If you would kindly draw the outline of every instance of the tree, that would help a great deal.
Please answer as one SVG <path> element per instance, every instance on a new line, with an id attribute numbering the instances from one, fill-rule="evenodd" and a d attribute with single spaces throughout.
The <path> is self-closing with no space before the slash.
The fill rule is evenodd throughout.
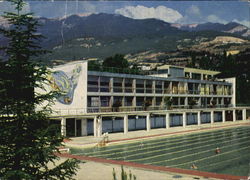
<path id="1" fill-rule="evenodd" d="M 122 69 L 129 68 L 129 64 L 127 60 L 123 57 L 125 56 L 121 54 L 115 54 L 114 56 L 106 58 L 103 62 L 103 66 L 109 67 L 113 67 Z"/>
<path id="2" fill-rule="evenodd" d="M 4 35 L 8 40 L 8 46 L 1 47 L 1 51 L 5 51 L 5 55 L 0 62 L 0 125 L 1 129 L 0 134 L 0 179 L 70 179 L 75 173 L 79 162 L 75 160 L 68 160 L 53 168 L 48 168 L 48 163 L 55 163 L 59 158 L 55 155 L 63 139 L 59 132 L 55 130 L 55 127 L 49 125 L 48 114 L 50 111 L 49 106 L 40 106 L 44 102 L 50 102 L 54 96 L 53 92 L 45 94 L 38 94 L 34 89 L 43 88 L 44 83 L 48 82 L 46 78 L 48 71 L 46 67 L 32 61 L 32 58 L 44 52 L 37 44 L 41 36 L 36 33 L 38 24 L 37 20 L 29 13 L 25 14 L 21 13 L 22 9 L 25 4 L 23 0 L 9 0 L 15 7 L 16 13 L 6 12 L 4 17 L 11 25 L 9 29 L 0 28 L 0 33 Z"/>

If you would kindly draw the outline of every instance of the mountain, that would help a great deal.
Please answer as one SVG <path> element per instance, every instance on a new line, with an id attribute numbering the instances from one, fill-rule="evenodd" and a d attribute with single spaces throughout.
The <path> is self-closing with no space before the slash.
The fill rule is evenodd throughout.
<path id="1" fill-rule="evenodd" d="M 245 26 L 235 22 L 231 22 L 227 24 L 215 23 L 207 22 L 209 23 L 199 24 L 173 24 L 170 26 L 178 28 L 179 30 L 194 31 L 198 32 L 199 31 L 213 31 L 224 32 L 233 34 L 238 35 L 245 37 L 246 37 L 250 36 L 249 32 L 249 28 Z"/>
<path id="2" fill-rule="evenodd" d="M 37 18 L 41 25 L 38 29 L 38 33 L 47 38 L 42 40 L 41 41 L 41 45 L 47 49 L 52 50 L 51 54 L 40 57 L 39 58 L 43 60 L 48 61 L 55 59 L 61 59 L 70 60 L 88 58 L 104 58 L 118 53 L 125 54 L 132 54 L 147 51 L 153 52 L 174 51 L 180 48 L 186 47 L 190 47 L 195 44 L 199 44 L 200 42 L 205 40 L 210 41 L 219 36 L 236 36 L 230 31 L 237 26 L 230 26 L 221 30 L 215 25 L 209 29 L 210 24 L 204 25 L 197 25 L 197 24 L 186 26 L 184 30 L 181 25 L 175 27 L 171 24 L 157 19 L 132 19 L 120 15 L 100 13 L 101 14 L 81 15 L 73 15 L 63 18 L 52 19 L 44 18 Z M 0 45 L 6 44 L 6 39 L 0 38 Z M 2 23 L 0 18 L 0 26 L 7 28 L 6 22 Z M 197 29 L 198 30 L 190 30 L 189 28 Z"/>
<path id="3" fill-rule="evenodd" d="M 42 34 L 48 39 L 43 42 L 46 45 L 51 46 L 59 43 L 65 41 L 81 37 L 109 38 L 123 38 L 146 37 L 159 36 L 167 34 L 175 34 L 181 31 L 173 27 L 168 23 L 156 19 L 136 20 L 132 19 L 119 15 L 107 14 L 101 13 L 99 14 L 94 14 L 87 16 L 83 16 L 73 15 L 63 19 L 49 19 L 43 18 L 39 20 L 42 25 L 39 31 Z"/>

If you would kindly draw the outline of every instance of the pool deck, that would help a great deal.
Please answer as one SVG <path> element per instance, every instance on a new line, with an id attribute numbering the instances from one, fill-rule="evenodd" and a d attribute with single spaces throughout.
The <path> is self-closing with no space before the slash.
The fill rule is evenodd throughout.
<path id="1" fill-rule="evenodd" d="M 234 180 L 238 180 L 249 179 L 245 176 L 235 176 L 212 173 L 207 172 L 203 172 L 195 170 L 190 170 L 167 167 L 155 166 L 122 161 L 111 160 L 93 157 L 81 156 L 64 153 L 59 155 L 60 157 L 65 158 L 75 158 L 88 163 L 82 164 L 76 179 L 81 179 L 79 174 L 82 171 L 84 171 L 82 165 L 86 168 L 87 164 L 92 164 L 93 167 L 89 166 L 89 173 L 92 168 L 95 172 L 95 168 L 99 167 L 104 170 L 100 170 L 104 175 L 99 177 L 100 176 L 94 174 L 88 179 L 93 180 L 105 179 L 110 179 L 109 174 L 107 174 L 107 177 L 104 176 L 105 172 L 103 171 L 108 171 L 112 176 L 112 168 L 116 168 L 118 177 L 120 174 L 120 170 L 119 166 L 123 165 L 124 166 L 134 172 L 138 179 L 168 179 L 180 179 L 184 180 L 199 179 L 217 179 Z M 204 124 L 200 126 L 195 125 L 184 127 L 178 127 L 166 129 L 153 129 L 149 131 L 141 130 L 143 131 L 131 131 L 126 134 L 120 133 L 113 133 L 108 135 L 109 141 L 108 145 L 120 143 L 127 143 L 136 141 L 140 141 L 143 139 L 153 138 L 165 136 L 172 136 L 181 135 L 189 133 L 208 131 L 224 128 L 229 128 L 239 126 L 250 126 L 250 120 L 245 121 L 241 121 L 220 123 L 208 124 Z M 70 140 L 65 141 L 65 145 L 68 147 L 82 148 L 95 146 L 103 137 L 99 138 L 91 136 L 82 137 L 70 138 Z"/>

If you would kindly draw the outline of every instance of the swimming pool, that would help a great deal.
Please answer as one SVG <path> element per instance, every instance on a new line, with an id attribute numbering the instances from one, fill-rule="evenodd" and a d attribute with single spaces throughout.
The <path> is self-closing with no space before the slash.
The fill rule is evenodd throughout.
<path id="1" fill-rule="evenodd" d="M 71 149 L 71 154 L 80 155 L 103 158 L 108 159 L 125 161 L 158 166 L 162 166 L 186 169 L 191 169 L 191 165 L 193 164 L 197 167 L 199 171 L 212 172 L 222 174 L 227 174 L 241 176 L 247 176 L 250 172 L 250 126 L 243 126 L 239 127 L 231 128 L 182 135 L 171 137 L 164 137 L 138 141 L 131 143 L 92 148 L 80 149 Z M 221 151 L 218 155 L 214 152 L 217 147 L 219 147 Z"/>

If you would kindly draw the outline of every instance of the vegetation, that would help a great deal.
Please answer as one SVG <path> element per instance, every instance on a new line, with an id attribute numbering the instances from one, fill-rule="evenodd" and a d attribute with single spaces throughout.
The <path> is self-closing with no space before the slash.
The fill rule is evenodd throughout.
<path id="1" fill-rule="evenodd" d="M 204 52 L 190 52 L 190 54 L 195 58 L 192 58 L 192 62 L 190 62 L 189 67 L 199 68 L 219 71 L 222 73 L 217 77 L 220 78 L 225 78 L 236 77 L 236 92 L 237 92 L 236 96 L 237 104 L 250 104 L 250 96 L 249 98 L 250 90 L 250 60 L 249 62 L 250 56 L 250 49 L 246 49 L 246 50 L 235 55 L 228 55 L 228 57 L 225 51 L 223 54 L 213 54 L 208 52 L 202 51 Z"/>
<path id="2" fill-rule="evenodd" d="M 172 97 L 164 97 L 164 103 L 166 107 L 168 110 L 172 109 L 173 99 Z"/>
<path id="3" fill-rule="evenodd" d="M 129 64 L 127 60 L 123 57 L 125 56 L 121 54 L 116 54 L 113 56 L 109 57 L 104 60 L 102 65 L 106 67 L 113 67 L 125 69 L 123 68 L 129 68 Z"/>
<path id="4" fill-rule="evenodd" d="M 98 61 L 90 61 L 88 65 L 88 70 L 94 71 L 98 71 L 115 73 L 134 74 L 143 74 L 143 73 L 137 65 L 137 64 L 130 65 L 128 61 L 124 57 L 124 55 L 120 54 L 114 54 L 116 55 L 107 58 L 106 57 L 102 64 Z"/>
<path id="5" fill-rule="evenodd" d="M 131 173 L 131 172 L 130 170 L 128 175 L 126 171 L 125 173 L 123 166 L 121 166 L 121 180 L 136 180 L 136 176 Z M 113 180 L 118 180 L 116 174 L 115 170 L 114 169 L 113 167 L 113 174 L 112 172 L 113 176 Z"/>
<path id="6" fill-rule="evenodd" d="M 13 179 L 17 180 L 22 179 L 71 179 L 76 172 L 78 165 L 77 160 L 67 160 L 57 166 L 54 163 L 59 159 L 54 152 L 59 152 L 58 148 L 61 144 L 63 138 L 53 125 L 51 127 L 47 116 L 50 110 L 48 105 L 42 107 L 42 102 L 51 102 L 55 94 L 54 93 L 40 94 L 35 91 L 35 89 L 43 89 L 43 84 L 47 82 L 46 77 L 48 71 L 45 66 L 38 63 L 34 63 L 33 58 L 40 54 L 45 53 L 45 51 L 41 50 L 37 43 L 40 37 L 36 32 L 37 30 L 38 22 L 33 18 L 31 13 L 25 14 L 21 13 L 22 9 L 25 4 L 23 0 L 9 0 L 15 7 L 17 13 L 5 13 L 5 17 L 11 25 L 10 29 L 0 29 L 0 33 L 4 35 L 8 40 L 8 45 L 0 49 L 6 54 L 0 62 L 0 125 L 1 129 L 0 134 L 0 179 Z M 53 163 L 55 167 L 49 168 L 48 163 Z"/>

